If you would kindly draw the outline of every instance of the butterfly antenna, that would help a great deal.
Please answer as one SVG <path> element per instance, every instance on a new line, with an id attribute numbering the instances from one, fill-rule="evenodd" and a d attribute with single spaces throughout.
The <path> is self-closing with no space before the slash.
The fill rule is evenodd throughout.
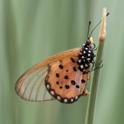
<path id="1" fill-rule="evenodd" d="M 94 31 L 100 24 L 102 20 L 99 20 L 99 21 L 96 25 L 91 31 L 90 35 L 88 36 L 91 36 Z M 106 15 L 107 17 L 109 15 L 109 11 Z"/>
<path id="2" fill-rule="evenodd" d="M 92 21 L 89 21 L 87 34 L 87 39 L 89 36 L 90 28 L 91 22 Z"/>

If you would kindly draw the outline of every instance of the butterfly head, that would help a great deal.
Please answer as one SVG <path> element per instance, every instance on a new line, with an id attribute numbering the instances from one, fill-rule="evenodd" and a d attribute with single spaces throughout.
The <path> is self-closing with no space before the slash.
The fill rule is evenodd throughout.
<path id="1" fill-rule="evenodd" d="M 88 37 L 85 43 L 84 43 L 82 48 L 87 47 L 91 49 L 94 49 L 94 41 L 92 36 Z"/>
<path id="2" fill-rule="evenodd" d="M 94 44 L 94 41 L 92 36 L 91 36 L 87 38 L 86 43 L 87 45 Z"/>

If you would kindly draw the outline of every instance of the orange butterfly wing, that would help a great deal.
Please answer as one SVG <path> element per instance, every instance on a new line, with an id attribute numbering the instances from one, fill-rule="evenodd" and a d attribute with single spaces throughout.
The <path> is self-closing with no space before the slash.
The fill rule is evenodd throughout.
<path id="1" fill-rule="evenodd" d="M 66 103 L 72 103 L 76 101 L 81 95 L 85 95 L 86 91 L 86 87 L 87 81 L 89 77 L 89 73 L 87 73 L 83 74 L 78 68 L 77 59 L 78 61 L 78 56 L 73 56 L 66 58 L 65 58 L 59 61 L 49 64 L 49 71 L 46 78 L 46 83 L 45 83 L 48 90 L 51 95 L 61 102 Z"/>
<path id="2" fill-rule="evenodd" d="M 48 76 L 49 69 L 49 65 L 55 64 L 55 65 L 62 60 L 65 60 L 72 57 L 77 57 L 80 51 L 80 48 L 74 48 L 76 49 L 72 49 L 56 55 L 48 58 L 48 59 L 40 63 L 35 65 L 27 71 L 17 80 L 15 89 L 16 89 L 17 94 L 22 98 L 26 100 L 33 101 L 52 100 L 53 98 L 47 91 L 45 86 L 45 82 L 46 76 Z"/>

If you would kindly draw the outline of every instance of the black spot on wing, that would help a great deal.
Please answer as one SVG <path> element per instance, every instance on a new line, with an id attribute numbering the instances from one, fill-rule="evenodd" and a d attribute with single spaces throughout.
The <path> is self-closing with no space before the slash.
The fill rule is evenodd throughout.
<path id="1" fill-rule="evenodd" d="M 61 63 L 59 66 L 60 69 L 63 69 L 63 65 Z"/>
<path id="2" fill-rule="evenodd" d="M 80 88 L 79 85 L 76 85 L 76 88 Z"/>
<path id="3" fill-rule="evenodd" d="M 70 58 L 73 63 L 75 63 L 75 59 L 71 57 L 72 58 Z"/>
<path id="4" fill-rule="evenodd" d="M 85 80 L 83 79 L 82 78 L 81 83 L 85 83 Z"/>
<path id="5" fill-rule="evenodd" d="M 61 89 L 64 87 L 60 86 L 60 90 Z"/>
<path id="6" fill-rule="evenodd" d="M 59 77 L 59 73 L 56 73 L 56 77 Z"/>
<path id="7" fill-rule="evenodd" d="M 73 80 L 71 80 L 71 84 L 74 85 L 77 83 Z"/>
<path id="8" fill-rule="evenodd" d="M 59 84 L 59 81 L 57 81 L 56 84 Z"/>
<path id="9" fill-rule="evenodd" d="M 73 67 L 73 70 L 76 71 L 77 71 L 76 67 Z"/>
<path id="10" fill-rule="evenodd" d="M 64 79 L 69 79 L 68 75 L 66 75 L 65 74 Z"/>
<path id="11" fill-rule="evenodd" d="M 65 88 L 68 89 L 70 88 L 69 85 L 65 85 Z"/>

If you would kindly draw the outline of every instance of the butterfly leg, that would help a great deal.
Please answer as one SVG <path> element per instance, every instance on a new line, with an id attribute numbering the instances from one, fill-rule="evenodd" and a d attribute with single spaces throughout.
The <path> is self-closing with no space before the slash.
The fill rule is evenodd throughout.
<path id="1" fill-rule="evenodd" d="M 94 71 L 103 67 L 103 65 L 102 60 L 98 63 L 99 64 L 95 66 L 95 61 L 93 64 L 91 71 Z"/>
<path id="2" fill-rule="evenodd" d="M 98 63 L 99 64 L 95 66 L 94 70 L 95 70 L 99 69 L 103 67 L 103 61 L 102 60 Z"/>
<path id="3" fill-rule="evenodd" d="M 85 88 L 82 94 L 84 96 L 88 96 L 90 94 L 88 90 L 86 89 Z"/>
<path id="4" fill-rule="evenodd" d="M 96 45 L 94 43 L 93 45 L 93 51 L 96 51 L 97 49 Z"/>

